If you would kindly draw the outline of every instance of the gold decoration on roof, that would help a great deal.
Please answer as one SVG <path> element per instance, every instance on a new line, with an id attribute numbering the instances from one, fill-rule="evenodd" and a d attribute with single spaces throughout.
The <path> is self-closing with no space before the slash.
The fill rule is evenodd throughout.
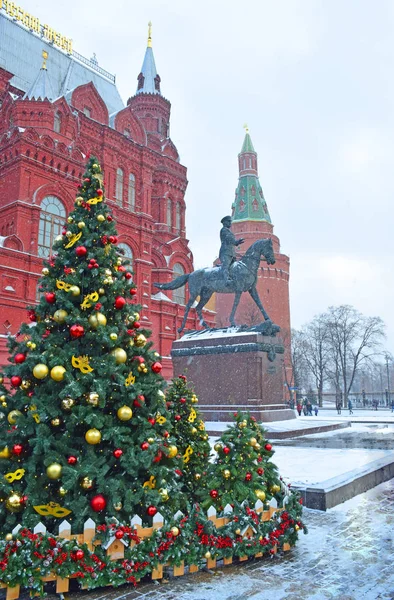
<path id="1" fill-rule="evenodd" d="M 148 26 L 148 36 L 147 47 L 152 47 L 152 39 L 151 35 L 152 29 L 152 25 L 151 21 L 149 21 Z"/>
<path id="2" fill-rule="evenodd" d="M 48 52 L 45 50 L 43 50 L 42 53 L 43 60 L 42 69 L 47 70 L 46 63 L 46 61 L 48 57 Z"/>

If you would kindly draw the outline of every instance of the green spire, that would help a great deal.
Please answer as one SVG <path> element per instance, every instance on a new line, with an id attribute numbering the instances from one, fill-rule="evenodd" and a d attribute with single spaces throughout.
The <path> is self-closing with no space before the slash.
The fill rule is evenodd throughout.
<path id="1" fill-rule="evenodd" d="M 240 154 L 238 155 L 239 167 L 239 180 L 235 195 L 235 200 L 232 206 L 233 210 L 233 222 L 242 221 L 265 221 L 271 224 L 271 220 L 268 209 L 259 180 L 257 162 L 257 154 L 254 149 L 248 128 L 245 124 L 246 133 Z"/>

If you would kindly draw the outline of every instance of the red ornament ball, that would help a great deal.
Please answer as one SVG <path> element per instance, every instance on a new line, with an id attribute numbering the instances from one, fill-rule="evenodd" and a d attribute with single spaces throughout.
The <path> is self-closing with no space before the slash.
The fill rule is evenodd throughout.
<path id="1" fill-rule="evenodd" d="M 12 376 L 11 379 L 11 383 L 13 387 L 17 387 L 21 385 L 22 381 L 22 378 L 19 376 Z"/>
<path id="2" fill-rule="evenodd" d="M 123 450 L 121 449 L 115 449 L 113 452 L 113 456 L 117 459 L 119 459 L 123 454 Z"/>
<path id="3" fill-rule="evenodd" d="M 137 289 L 135 288 L 131 288 L 130 291 L 130 295 L 133 296 L 137 294 Z"/>
<path id="4" fill-rule="evenodd" d="M 109 236 L 109 238 L 108 239 L 111 244 L 116 244 L 117 242 L 117 237 L 115 236 Z"/>
<path id="5" fill-rule="evenodd" d="M 45 294 L 45 298 L 46 302 L 50 304 L 54 304 L 56 300 L 56 296 L 54 292 L 48 292 L 46 293 Z"/>
<path id="6" fill-rule="evenodd" d="M 227 455 L 229 454 L 231 450 L 230 449 L 230 448 L 226 446 L 224 447 L 223 448 L 223 453 Z"/>
<path id="7" fill-rule="evenodd" d="M 154 425 L 156 421 L 155 422 L 155 418 L 151 417 L 150 418 L 149 416 L 148 421 L 152 426 Z"/>
<path id="8" fill-rule="evenodd" d="M 26 358 L 26 355 L 22 353 L 17 353 L 14 358 L 16 364 L 20 364 L 24 362 Z"/>
<path id="9" fill-rule="evenodd" d="M 133 324 L 133 326 L 135 329 L 139 329 L 141 327 L 141 323 L 139 321 L 135 321 Z"/>
<path id="10" fill-rule="evenodd" d="M 182 397 L 181 399 L 180 397 L 180 403 L 185 404 L 186 403 L 186 399 Z"/>
<path id="11" fill-rule="evenodd" d="M 145 402 L 145 397 L 142 395 L 138 395 L 137 397 L 140 402 Z"/>
<path id="12" fill-rule="evenodd" d="M 213 499 L 217 499 L 219 494 L 217 490 L 214 489 L 210 491 L 210 495 Z"/>
<path id="13" fill-rule="evenodd" d="M 272 445 L 270 443 L 266 443 L 265 446 L 264 445 L 266 451 L 271 451 L 272 449 Z"/>
<path id="14" fill-rule="evenodd" d="M 126 272 L 125 275 L 124 275 L 127 280 L 130 280 L 132 277 L 132 273 L 128 272 Z"/>
<path id="15" fill-rule="evenodd" d="M 113 217 L 110 215 L 107 216 L 107 221 L 110 222 L 113 220 Z"/>
<path id="16" fill-rule="evenodd" d="M 149 443 L 145 441 L 145 442 L 142 443 L 141 446 L 140 446 L 142 450 L 146 450 L 150 447 Z"/>
<path id="17" fill-rule="evenodd" d="M 122 265 L 120 265 L 117 270 L 119 271 L 117 272 L 124 272 L 126 271 L 126 267 Z"/>
<path id="18" fill-rule="evenodd" d="M 83 336 L 85 334 L 84 327 L 80 325 L 76 324 L 75 324 L 70 327 L 70 333 L 71 337 L 75 338 L 79 338 Z"/>
<path id="19" fill-rule="evenodd" d="M 264 474 L 264 469 L 260 467 L 260 468 L 257 469 L 258 476 L 259 474 L 260 476 Z"/>
<path id="20" fill-rule="evenodd" d="M 147 512 L 148 516 L 153 517 L 157 512 L 157 508 L 155 506 L 151 505 L 147 508 Z"/>
<path id="21" fill-rule="evenodd" d="M 100 188 L 99 187 L 96 191 L 97 196 L 102 196 L 103 194 L 103 190 Z M 107 218 L 108 220 L 108 217 Z"/>
<path id="22" fill-rule="evenodd" d="M 122 309 L 125 306 L 126 302 L 125 298 L 121 296 L 118 296 L 115 300 L 114 307 L 118 310 Z"/>
<path id="23" fill-rule="evenodd" d="M 87 252 L 87 248 L 84 246 L 78 246 L 75 250 L 76 254 L 78 257 L 82 257 L 86 256 Z"/>
<path id="24" fill-rule="evenodd" d="M 251 481 L 252 479 L 252 475 L 249 471 L 248 473 L 246 473 L 245 477 L 245 481 Z"/>
<path id="25" fill-rule="evenodd" d="M 75 557 L 78 561 L 83 559 L 84 557 L 84 552 L 80 549 L 78 549 L 75 553 Z"/>
<path id="26" fill-rule="evenodd" d="M 72 456 L 72 455 L 67 458 L 67 461 L 69 465 L 74 465 L 76 464 L 78 459 L 77 458 L 76 456 Z"/>
<path id="27" fill-rule="evenodd" d="M 106 508 L 107 502 L 105 498 L 102 494 L 98 494 L 92 498 L 90 504 L 92 508 L 95 512 L 99 512 L 105 509 Z"/>
<path id="28" fill-rule="evenodd" d="M 117 530 L 115 533 L 115 538 L 118 539 L 122 539 L 124 536 L 124 532 L 121 530 Z"/>
<path id="29" fill-rule="evenodd" d="M 169 433 L 168 431 L 164 431 L 163 433 L 163 437 L 166 438 L 168 438 L 170 434 Z"/>
<path id="30" fill-rule="evenodd" d="M 181 419 L 181 415 L 175 415 L 175 419 L 176 421 L 180 421 Z"/>
<path id="31" fill-rule="evenodd" d="M 20 455 L 23 451 L 23 449 L 24 449 L 22 444 L 15 444 L 12 448 L 12 453 L 16 455 Z"/>
<path id="32" fill-rule="evenodd" d="M 160 362 L 157 361 L 151 366 L 151 370 L 155 373 L 157 374 L 161 372 L 162 368 L 162 364 Z"/>

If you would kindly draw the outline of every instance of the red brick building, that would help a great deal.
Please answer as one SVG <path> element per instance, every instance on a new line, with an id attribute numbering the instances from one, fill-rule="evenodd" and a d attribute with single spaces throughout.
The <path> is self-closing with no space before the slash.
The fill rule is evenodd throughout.
<path id="1" fill-rule="evenodd" d="M 289 279 L 290 262 L 289 257 L 280 252 L 280 240 L 273 232 L 273 226 L 258 175 L 257 153 L 254 149 L 250 135 L 247 130 L 240 154 L 238 155 L 239 171 L 239 178 L 231 213 L 233 218 L 232 231 L 237 238 L 245 238 L 245 243 L 238 248 L 243 254 L 257 239 L 268 238 L 272 239 L 276 262 L 273 266 L 263 263 L 258 273 L 257 289 L 264 307 L 272 320 L 281 327 L 281 333 L 287 353 L 286 368 L 289 368 L 290 328 Z M 253 325 L 262 322 L 262 315 L 249 294 L 243 294 L 235 316 L 236 322 Z M 233 302 L 233 296 L 226 294 L 218 294 L 216 298 L 217 326 L 227 326 Z M 286 380 L 291 381 L 290 375 Z"/>
<path id="2" fill-rule="evenodd" d="M 59 234 L 72 207 L 88 154 L 97 155 L 104 171 L 107 200 L 114 212 L 118 228 L 120 246 L 132 261 L 144 325 L 152 329 L 155 347 L 163 357 L 164 375 L 171 376 L 170 349 L 183 316 L 187 293 L 185 288 L 164 294 L 153 287 L 153 282 L 168 282 L 175 276 L 193 270 L 193 257 L 186 238 L 185 223 L 185 194 L 187 186 L 187 170 L 180 162 L 177 150 L 170 137 L 170 102 L 161 94 L 161 80 L 156 70 L 150 35 L 136 91 L 124 105 L 116 88 L 115 77 L 98 66 L 96 58 L 88 60 L 73 51 L 65 52 L 11 19 L 4 13 L 0 13 L 0 320 L 0 364 L 6 361 L 5 336 L 15 333 L 26 318 L 26 305 L 36 302 L 38 280 L 41 274 L 42 258 L 49 255 L 53 240 Z M 198 328 L 198 321 L 193 309 L 187 324 L 188 329 Z M 215 314 L 207 312 L 206 319 L 213 324 Z"/>

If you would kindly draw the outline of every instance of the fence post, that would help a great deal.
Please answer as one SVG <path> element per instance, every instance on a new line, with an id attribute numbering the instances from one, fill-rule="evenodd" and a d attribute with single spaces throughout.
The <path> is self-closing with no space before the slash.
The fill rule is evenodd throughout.
<path id="1" fill-rule="evenodd" d="M 94 548 L 93 546 L 93 542 L 92 541 L 95 536 L 96 530 L 95 523 L 90 517 L 84 524 L 83 540 L 87 545 L 90 551 L 92 552 Z"/>

